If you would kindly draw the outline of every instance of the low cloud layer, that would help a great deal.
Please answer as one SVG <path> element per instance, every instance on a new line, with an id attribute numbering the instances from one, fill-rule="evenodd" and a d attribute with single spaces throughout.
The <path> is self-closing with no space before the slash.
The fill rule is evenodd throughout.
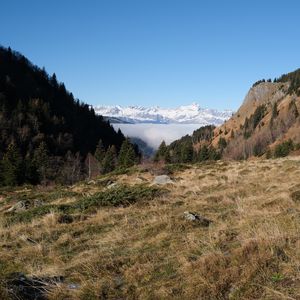
<path id="1" fill-rule="evenodd" d="M 125 136 L 134 137 L 138 137 L 145 141 L 147 144 L 156 149 L 164 139 L 167 144 L 172 142 L 177 139 L 178 139 L 187 134 L 192 134 L 194 130 L 195 130 L 202 126 L 198 124 L 113 124 L 115 129 L 121 129 L 121 130 Z"/>

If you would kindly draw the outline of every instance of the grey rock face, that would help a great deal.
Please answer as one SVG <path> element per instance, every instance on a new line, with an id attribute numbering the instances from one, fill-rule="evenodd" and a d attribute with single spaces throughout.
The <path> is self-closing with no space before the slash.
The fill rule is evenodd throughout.
<path id="1" fill-rule="evenodd" d="M 281 83 L 273 83 L 265 82 L 257 85 L 251 88 L 246 96 L 244 100 L 243 105 L 255 102 L 257 102 L 260 104 L 262 104 L 269 100 L 273 103 L 277 101 L 285 95 L 284 91 L 280 89 Z"/>

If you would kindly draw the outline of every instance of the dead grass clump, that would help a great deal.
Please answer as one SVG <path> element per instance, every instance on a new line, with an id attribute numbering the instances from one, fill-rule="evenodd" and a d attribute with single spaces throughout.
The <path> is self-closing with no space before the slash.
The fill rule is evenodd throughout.
<path id="1" fill-rule="evenodd" d="M 219 162 L 200 164 L 184 170 L 176 167 L 173 171 L 174 184 L 166 190 L 151 185 L 154 172 L 136 170 L 126 174 L 100 177 L 89 183 L 81 183 L 70 188 L 52 187 L 44 191 L 39 188 L 0 190 L 3 206 L 11 205 L 19 199 L 30 201 L 29 210 L 7 213 L 0 211 L 0 287 L 0 298 L 5 299 L 5 280 L 14 272 L 23 272 L 29 276 L 64 276 L 65 281 L 49 292 L 49 300 L 74 299 L 248 299 L 298 299 L 300 294 L 299 270 L 300 266 L 300 210 L 298 197 L 299 185 L 298 159 L 294 157 L 277 160 L 269 160 L 234 162 Z M 204 227 L 184 218 L 184 211 L 194 212 L 212 221 L 209 227 Z M 35 207 L 33 202 L 38 199 L 43 200 L 41 206 Z"/>
<path id="2" fill-rule="evenodd" d="M 292 200 L 296 202 L 300 202 L 300 190 L 298 190 L 293 192 L 292 191 L 291 196 Z"/>

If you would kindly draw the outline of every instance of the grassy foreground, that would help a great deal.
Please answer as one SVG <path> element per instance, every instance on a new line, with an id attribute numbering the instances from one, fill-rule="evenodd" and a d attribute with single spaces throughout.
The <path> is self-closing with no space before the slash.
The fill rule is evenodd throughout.
<path id="1" fill-rule="evenodd" d="M 0 190 L 0 299 L 9 298 L 6 289 L 6 280 L 13 272 L 21 272 L 29 276 L 64 276 L 65 280 L 49 293 L 49 299 L 230 299 L 300 299 L 300 158 L 285 158 L 285 159 L 238 162 L 218 162 L 192 166 L 187 169 L 174 171 L 172 177 L 174 184 L 159 187 L 151 185 L 154 176 L 149 171 L 139 170 L 126 175 L 113 175 L 99 178 L 94 181 L 69 187 L 38 188 L 26 187 L 14 190 Z M 194 212 L 213 221 L 209 227 L 203 227 L 184 218 L 184 211 Z M 27 210 L 7 211 L 18 201 L 26 202 Z"/>

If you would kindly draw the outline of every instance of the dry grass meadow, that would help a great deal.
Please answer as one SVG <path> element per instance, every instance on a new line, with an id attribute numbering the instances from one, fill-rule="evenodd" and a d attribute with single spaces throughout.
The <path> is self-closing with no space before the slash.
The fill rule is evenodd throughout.
<path id="1" fill-rule="evenodd" d="M 170 176 L 175 182 L 162 187 L 151 186 L 154 176 L 149 170 L 139 168 L 127 174 L 100 177 L 89 183 L 83 183 L 70 187 L 24 187 L 12 190 L 1 190 L 0 235 L 0 299 L 9 299 L 6 288 L 6 277 L 15 272 L 21 272 L 29 276 L 64 276 L 65 281 L 49 291 L 49 299 L 256 299 L 300 299 L 300 159 L 295 157 L 275 160 L 259 160 L 236 162 L 222 161 L 191 166 L 182 170 L 174 170 Z M 195 212 L 213 221 L 208 228 L 184 218 L 184 211 Z M 25 199 L 29 209 L 17 212 L 7 212 L 12 204 Z"/>

